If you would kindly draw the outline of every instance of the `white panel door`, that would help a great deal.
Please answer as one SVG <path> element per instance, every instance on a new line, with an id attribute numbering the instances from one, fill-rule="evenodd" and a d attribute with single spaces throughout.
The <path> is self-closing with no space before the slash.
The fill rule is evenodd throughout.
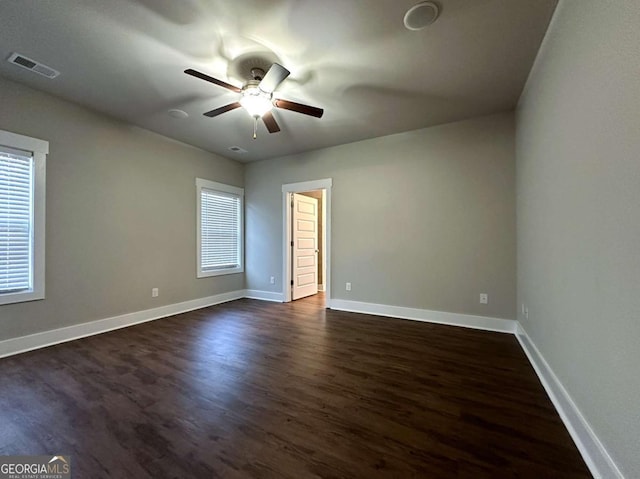
<path id="1" fill-rule="evenodd" d="M 292 204 L 292 296 L 293 300 L 312 295 L 317 294 L 318 290 L 318 214 L 318 203 L 317 199 L 294 193 Z"/>

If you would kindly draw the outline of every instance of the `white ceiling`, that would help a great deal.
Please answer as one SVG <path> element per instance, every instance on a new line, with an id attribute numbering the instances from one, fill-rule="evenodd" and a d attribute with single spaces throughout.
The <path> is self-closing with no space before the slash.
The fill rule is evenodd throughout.
<path id="1" fill-rule="evenodd" d="M 402 20 L 407 9 L 418 1 L 410 0 L 3 0 L 0 5 L 0 75 L 86 106 L 131 123 L 233 159 L 253 161 L 514 109 L 556 4 L 557 0 L 440 0 L 441 18 L 422 31 L 405 30 Z M 240 59 L 257 52 L 277 60 L 293 73 L 276 91 L 280 97 L 324 108 L 324 118 L 318 119 L 279 109 L 273 113 L 283 131 L 270 135 L 260 123 L 257 140 L 252 140 L 252 119 L 241 108 L 210 119 L 201 113 L 235 101 L 239 95 L 182 73 L 191 67 L 241 87 L 243 79 L 233 77 L 234 66 Z M 62 72 L 51 81 L 4 61 L 15 51 Z M 182 109 L 191 116 L 181 121 L 166 114 L 169 109 Z M 240 155 L 227 150 L 234 145 L 249 151 Z"/>

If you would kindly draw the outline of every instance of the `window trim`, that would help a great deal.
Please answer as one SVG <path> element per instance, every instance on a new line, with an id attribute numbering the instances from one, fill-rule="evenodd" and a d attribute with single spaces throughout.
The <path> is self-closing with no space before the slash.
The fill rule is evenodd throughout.
<path id="1" fill-rule="evenodd" d="M 34 171 L 33 202 L 33 285 L 32 290 L 9 293 L 0 293 L 0 305 L 45 299 L 45 215 L 46 209 L 45 204 L 46 194 L 46 156 L 49 152 L 49 142 L 6 131 L 0 130 L 0 145 L 6 147 L 25 151 L 33 153 Z"/>
<path id="2" fill-rule="evenodd" d="M 196 253 L 197 260 L 196 269 L 198 278 L 235 274 L 244 272 L 244 189 L 237 187 L 200 178 L 196 178 L 196 201 L 197 209 L 196 228 Z M 231 194 L 239 197 L 240 201 L 239 236 L 239 266 L 235 268 L 222 269 L 213 271 L 206 271 L 202 270 L 201 257 L 202 235 L 201 226 L 201 193 L 203 189 L 211 190 L 217 192 L 228 195 Z"/>

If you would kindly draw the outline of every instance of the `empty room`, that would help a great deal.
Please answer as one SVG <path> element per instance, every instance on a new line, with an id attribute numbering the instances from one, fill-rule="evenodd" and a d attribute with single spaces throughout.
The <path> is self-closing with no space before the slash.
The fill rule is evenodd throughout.
<path id="1" fill-rule="evenodd" d="M 629 0 L 366 0 L 4 0 L 0 2 L 0 478 L 479 478 L 640 478 L 640 31 L 640 2 Z"/>

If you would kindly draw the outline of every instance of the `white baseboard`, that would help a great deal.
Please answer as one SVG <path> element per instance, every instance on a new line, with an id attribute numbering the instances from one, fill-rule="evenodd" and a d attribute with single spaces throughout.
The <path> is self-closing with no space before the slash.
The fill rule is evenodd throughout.
<path id="1" fill-rule="evenodd" d="M 318 291 L 321 292 L 325 292 L 325 288 L 324 284 L 318 284 Z"/>
<path id="2" fill-rule="evenodd" d="M 516 336 L 518 340 L 565 425 L 592 474 L 596 479 L 624 479 L 624 477 L 589 424 L 580 411 L 571 397 L 522 326 L 518 322 L 516 332 Z"/>
<path id="3" fill-rule="evenodd" d="M 245 296 L 245 290 L 240 290 L 163 306 L 156 308 L 135 312 L 89 322 L 0 341 L 0 358 L 17 354 L 53 345 L 122 328 L 133 325 L 158 319 L 242 298 Z"/>
<path id="4" fill-rule="evenodd" d="M 516 321 L 507 319 L 453 313 L 395 306 L 338 299 L 332 299 L 326 303 L 330 309 L 367 314 L 420 321 L 478 329 L 513 334 L 516 328 Z"/>
<path id="5" fill-rule="evenodd" d="M 263 300 L 265 301 L 278 302 L 284 302 L 284 294 L 282 293 L 265 291 L 255 290 L 245 290 L 244 298 Z"/>

